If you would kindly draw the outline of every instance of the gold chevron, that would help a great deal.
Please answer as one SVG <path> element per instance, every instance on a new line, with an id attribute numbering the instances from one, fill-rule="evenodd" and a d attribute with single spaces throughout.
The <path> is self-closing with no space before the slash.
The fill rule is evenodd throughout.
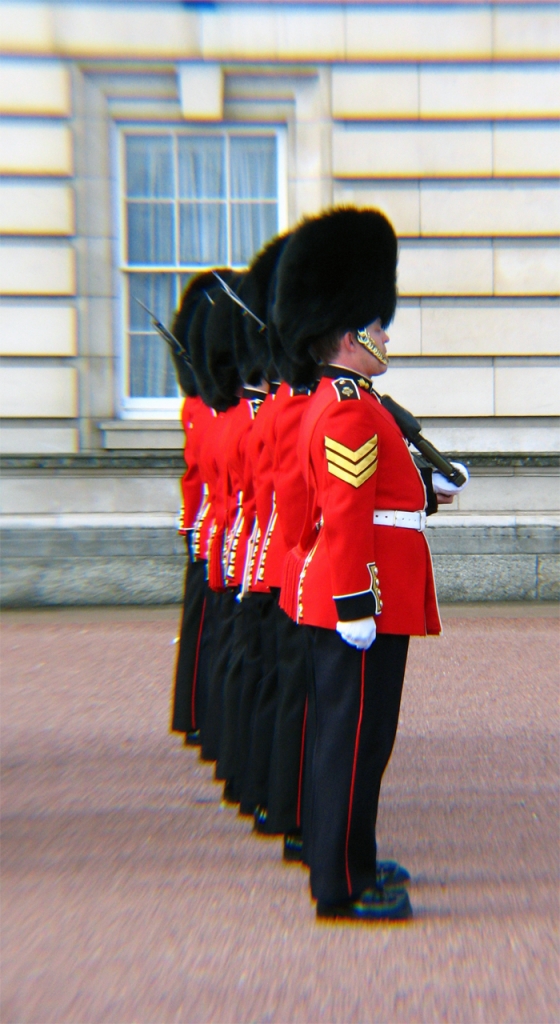
<path id="1" fill-rule="evenodd" d="M 327 450 L 327 460 L 329 464 L 333 464 L 338 466 L 355 476 L 359 475 L 368 468 L 375 461 L 377 461 L 377 450 L 374 450 L 359 462 L 354 465 L 341 456 Z"/>
<path id="2" fill-rule="evenodd" d="M 348 471 L 340 467 L 329 461 L 327 464 L 328 470 L 331 474 L 340 479 L 357 488 L 367 481 L 376 471 L 377 467 L 377 457 L 365 470 L 356 475 L 352 470 Z"/>
<path id="3" fill-rule="evenodd" d="M 367 441 L 359 448 L 354 450 L 326 436 L 325 437 L 325 446 L 328 452 L 334 452 L 340 455 L 352 463 L 357 463 L 372 451 L 377 449 L 378 436 L 376 433 L 371 439 Z"/>

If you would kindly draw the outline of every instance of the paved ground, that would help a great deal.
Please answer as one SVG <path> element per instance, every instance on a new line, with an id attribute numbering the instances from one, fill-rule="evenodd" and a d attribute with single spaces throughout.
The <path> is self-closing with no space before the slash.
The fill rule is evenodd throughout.
<path id="1" fill-rule="evenodd" d="M 413 872 L 412 898 L 417 916 L 411 924 L 379 927 L 316 923 L 303 868 L 282 865 L 279 841 L 253 838 L 248 822 L 220 804 L 220 788 L 212 781 L 210 768 L 168 734 L 168 703 L 174 654 L 175 610 L 71 610 L 5 614 L 3 629 L 3 904 L 2 1019 L 3 1024 L 181 1022 L 305 1022 L 383 1022 L 548 1023 L 558 1019 L 556 926 L 558 922 L 558 855 L 557 744 L 558 629 L 551 608 L 448 609 L 444 639 L 413 640 L 397 746 L 384 783 L 379 828 L 381 855 L 398 857 Z"/>

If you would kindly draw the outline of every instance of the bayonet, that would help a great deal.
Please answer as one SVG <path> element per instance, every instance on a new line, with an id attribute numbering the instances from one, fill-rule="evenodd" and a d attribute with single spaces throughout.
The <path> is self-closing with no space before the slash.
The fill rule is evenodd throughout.
<path id="1" fill-rule="evenodd" d="M 244 314 L 250 316 L 259 326 L 259 331 L 263 331 L 266 330 L 266 325 L 243 301 L 237 294 L 222 278 L 216 271 L 212 272 L 229 298 L 243 310 Z"/>

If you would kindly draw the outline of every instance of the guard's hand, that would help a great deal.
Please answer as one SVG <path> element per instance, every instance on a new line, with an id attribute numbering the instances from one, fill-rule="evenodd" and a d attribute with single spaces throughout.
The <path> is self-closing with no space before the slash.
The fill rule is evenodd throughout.
<path id="1" fill-rule="evenodd" d="M 336 626 L 336 630 L 345 642 L 359 649 L 368 649 L 372 644 L 376 637 L 376 623 L 372 615 L 371 617 L 348 621 L 339 621 Z"/>
<path id="2" fill-rule="evenodd" d="M 469 474 L 467 469 L 464 465 L 454 462 L 451 464 L 460 471 L 466 478 L 465 483 L 460 486 L 458 486 L 449 481 L 445 476 L 438 471 L 432 472 L 432 484 L 434 492 L 438 495 L 449 495 L 453 496 L 463 490 L 467 485 L 469 481 Z"/>

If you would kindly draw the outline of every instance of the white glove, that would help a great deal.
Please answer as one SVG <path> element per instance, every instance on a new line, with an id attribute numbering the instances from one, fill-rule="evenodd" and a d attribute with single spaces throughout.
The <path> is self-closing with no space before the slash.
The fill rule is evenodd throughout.
<path id="1" fill-rule="evenodd" d="M 434 492 L 445 495 L 452 495 L 460 492 L 466 487 L 469 481 L 469 474 L 467 468 L 462 464 L 453 462 L 451 464 L 461 472 L 466 478 L 465 483 L 459 486 L 452 483 L 442 474 L 438 471 L 432 472 L 432 484 Z"/>
<path id="2" fill-rule="evenodd" d="M 347 643 L 359 649 L 368 649 L 374 641 L 376 637 L 376 624 L 374 618 L 372 616 L 364 618 L 348 621 L 339 621 L 336 626 L 336 630 Z"/>

